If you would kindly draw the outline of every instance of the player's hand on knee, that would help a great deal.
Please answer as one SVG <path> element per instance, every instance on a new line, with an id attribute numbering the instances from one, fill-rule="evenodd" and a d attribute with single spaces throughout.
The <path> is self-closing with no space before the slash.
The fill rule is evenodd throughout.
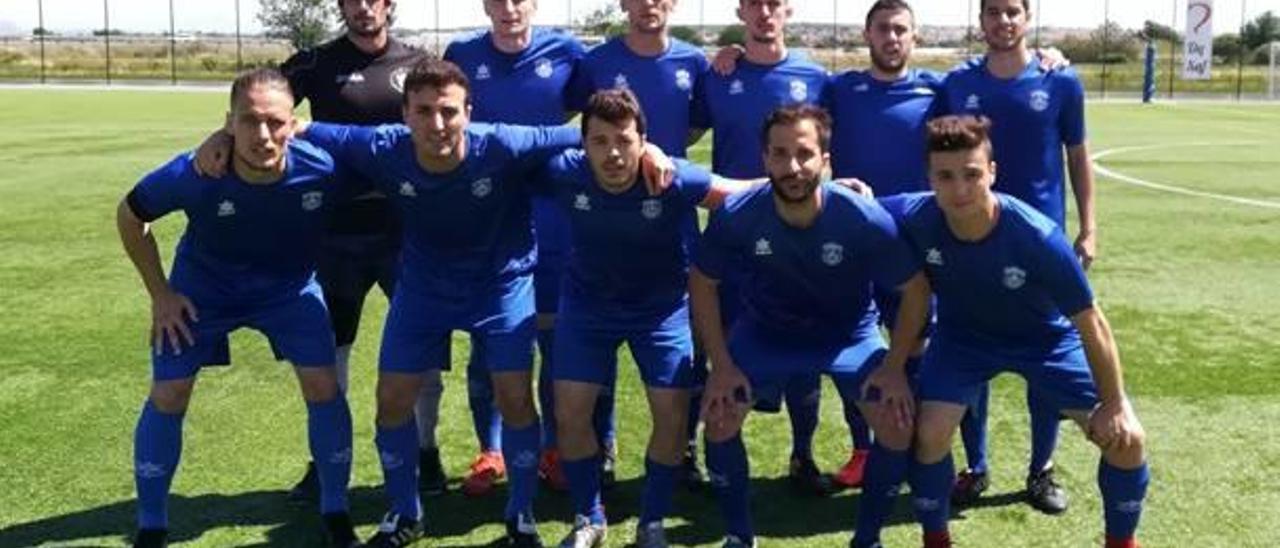
<path id="1" fill-rule="evenodd" d="M 644 153 L 640 161 L 641 172 L 650 195 L 656 196 L 661 194 L 667 190 L 673 182 L 676 169 L 673 161 L 656 145 L 646 142 Z"/>
<path id="2" fill-rule="evenodd" d="M 833 181 L 835 183 L 849 189 L 862 196 L 869 198 L 874 198 L 874 194 L 873 190 L 868 184 L 861 180 L 856 178 L 840 178 Z"/>
<path id="3" fill-rule="evenodd" d="M 187 321 L 198 322 L 198 313 L 196 307 L 187 297 L 168 288 L 166 288 L 152 296 L 152 314 L 153 320 L 152 343 L 155 354 L 162 354 L 167 343 L 175 355 L 180 355 L 183 344 L 190 346 L 194 344 L 194 337 Z"/>
<path id="4" fill-rule="evenodd" d="M 734 422 L 744 416 L 751 403 L 751 390 L 749 381 L 739 368 L 731 364 L 719 364 L 714 367 L 709 375 L 704 392 L 701 413 L 704 422 L 708 424 L 720 424 Z"/>
<path id="5" fill-rule="evenodd" d="M 744 56 L 746 52 L 743 46 L 737 44 L 733 44 L 728 46 L 723 47 L 714 54 L 712 61 L 712 68 L 719 75 L 726 76 L 734 72 L 738 60 Z"/>
<path id="6" fill-rule="evenodd" d="M 227 132 L 219 130 L 214 132 L 202 142 L 195 152 L 195 170 L 202 176 L 213 178 L 220 178 L 226 174 L 230 159 L 233 145 L 232 138 Z"/>
<path id="7" fill-rule="evenodd" d="M 1103 449 L 1111 451 L 1125 451 L 1140 443 L 1145 434 L 1127 398 L 1122 398 L 1116 401 L 1104 402 L 1097 406 L 1089 416 L 1087 432 L 1089 439 Z"/>
<path id="8" fill-rule="evenodd" d="M 874 403 L 890 415 L 891 422 L 901 429 L 909 429 L 913 422 L 915 402 L 905 372 L 900 368 L 882 366 L 875 370 L 864 384 L 862 388 L 862 396 L 865 401 Z"/>

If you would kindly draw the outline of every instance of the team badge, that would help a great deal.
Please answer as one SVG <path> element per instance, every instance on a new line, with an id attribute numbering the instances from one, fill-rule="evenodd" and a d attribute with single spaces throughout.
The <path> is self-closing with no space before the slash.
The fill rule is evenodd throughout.
<path id="1" fill-rule="evenodd" d="M 410 69 L 407 67 L 400 67 L 392 71 L 389 78 L 391 87 L 398 93 L 404 93 L 404 84 Z"/>
<path id="2" fill-rule="evenodd" d="M 1020 268 L 1012 266 L 1005 268 L 1003 272 L 1003 282 L 1006 287 L 1011 290 L 1017 290 L 1025 285 L 1026 277 L 1026 271 Z"/>
<path id="3" fill-rule="evenodd" d="M 535 74 L 541 78 L 546 79 L 551 77 L 554 73 L 554 68 L 550 60 L 545 59 L 541 59 L 536 63 Z"/>
<path id="4" fill-rule="evenodd" d="M 865 83 L 861 83 L 853 88 L 855 92 L 860 93 L 864 93 L 870 90 L 870 86 Z"/>
<path id="5" fill-rule="evenodd" d="M 936 248 L 930 248 L 926 254 L 926 263 L 937 266 L 943 266 L 944 264 L 943 258 L 941 252 Z"/>
<path id="6" fill-rule="evenodd" d="M 822 252 L 821 256 L 822 262 L 828 266 L 836 266 L 842 263 L 844 259 L 844 251 L 843 246 L 837 243 L 827 243 L 822 246 Z"/>
<path id="7" fill-rule="evenodd" d="M 790 96 L 793 101 L 798 102 L 804 102 L 808 96 L 808 88 L 806 82 L 799 80 L 791 80 L 790 85 Z"/>
<path id="8" fill-rule="evenodd" d="M 400 183 L 399 190 L 399 195 L 407 197 L 417 197 L 416 191 L 413 185 L 408 181 L 404 181 Z"/>
<path id="9" fill-rule="evenodd" d="M 1042 112 L 1049 108 L 1050 97 L 1049 93 L 1043 90 L 1037 90 L 1031 93 L 1029 104 L 1034 111 L 1038 112 Z"/>
<path id="10" fill-rule="evenodd" d="M 573 208 L 582 211 L 591 211 L 591 206 L 589 198 L 586 194 L 580 193 L 574 196 Z"/>
<path id="11" fill-rule="evenodd" d="M 226 217 L 235 215 L 236 211 L 234 203 L 229 200 L 221 201 L 218 206 L 217 217 Z"/>
<path id="12" fill-rule="evenodd" d="M 618 73 L 614 78 L 614 87 L 618 89 L 629 89 L 629 84 L 626 76 L 622 73 Z"/>
<path id="13" fill-rule="evenodd" d="M 981 107 L 980 98 L 976 94 L 972 94 L 967 97 L 964 108 L 967 110 L 979 110 Z"/>
<path id="14" fill-rule="evenodd" d="M 323 200 L 323 192 L 319 191 L 305 192 L 301 197 L 301 206 L 304 211 L 313 211 L 318 209 L 322 206 Z"/>
<path id="15" fill-rule="evenodd" d="M 690 91 L 692 88 L 692 78 L 688 70 L 684 69 L 678 69 L 675 73 L 675 81 L 678 88 L 683 91 Z"/>
<path id="16" fill-rule="evenodd" d="M 477 198 L 484 198 L 492 192 L 493 186 L 491 179 L 486 177 L 476 180 L 471 183 L 471 193 Z"/>
<path id="17" fill-rule="evenodd" d="M 761 238 L 756 241 L 755 245 L 754 254 L 757 256 L 771 256 L 772 252 L 771 245 L 768 239 Z"/>
<path id="18" fill-rule="evenodd" d="M 491 77 L 491 73 L 489 67 L 485 64 L 480 64 L 477 68 L 475 74 L 475 80 L 486 80 Z"/>
<path id="19" fill-rule="evenodd" d="M 728 92 L 731 95 L 737 95 L 741 94 L 745 92 L 743 81 L 736 79 L 730 84 Z"/>
<path id="20" fill-rule="evenodd" d="M 643 217 L 650 220 L 656 219 L 662 214 L 663 210 L 662 202 L 657 199 L 645 199 L 641 205 L 641 212 Z"/>

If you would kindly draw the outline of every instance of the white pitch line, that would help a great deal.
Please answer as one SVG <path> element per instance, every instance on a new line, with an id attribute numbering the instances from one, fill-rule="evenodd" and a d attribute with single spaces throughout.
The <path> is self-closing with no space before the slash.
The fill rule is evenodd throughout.
<path id="1" fill-rule="evenodd" d="M 1095 171 L 1102 175 L 1118 181 L 1142 187 L 1171 193 L 1216 200 L 1245 205 L 1275 209 L 1280 209 L 1280 202 L 1267 201 L 1189 189 L 1145 180 L 1134 177 L 1109 169 L 1098 162 L 1102 159 L 1115 154 L 1131 152 L 1172 148 L 1218 146 L 1237 146 L 1262 144 L 1253 140 L 1252 142 L 1202 142 L 1121 147 L 1104 150 L 1093 154 L 1091 158 Z"/>

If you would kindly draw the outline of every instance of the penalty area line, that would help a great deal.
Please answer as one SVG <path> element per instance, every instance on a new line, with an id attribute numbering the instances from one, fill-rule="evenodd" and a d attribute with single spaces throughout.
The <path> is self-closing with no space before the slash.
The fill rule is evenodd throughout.
<path id="1" fill-rule="evenodd" d="M 1131 152 L 1176 148 L 1199 147 L 1256 145 L 1261 143 L 1256 140 L 1246 142 L 1202 142 L 1137 146 L 1111 148 L 1093 154 L 1091 158 L 1095 172 L 1104 176 L 1123 183 L 1169 193 L 1221 201 L 1243 205 L 1280 210 L 1280 202 L 1268 201 L 1190 189 L 1142 179 L 1121 173 L 1108 168 L 1100 163 L 1100 160 L 1113 155 Z"/>

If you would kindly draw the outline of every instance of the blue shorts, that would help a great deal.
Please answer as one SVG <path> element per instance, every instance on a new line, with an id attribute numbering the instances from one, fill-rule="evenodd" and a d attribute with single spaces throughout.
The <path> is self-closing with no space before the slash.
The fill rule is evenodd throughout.
<path id="1" fill-rule="evenodd" d="M 646 387 L 688 389 L 693 385 L 694 373 L 692 363 L 693 347 L 688 308 L 682 305 L 667 317 L 658 321 L 650 328 L 611 326 L 604 322 L 586 320 L 567 309 L 557 319 L 552 377 L 556 380 L 574 381 L 609 386 L 615 385 L 617 372 L 617 349 L 623 342 L 627 342 Z"/>
<path id="2" fill-rule="evenodd" d="M 152 375 L 154 381 L 164 381 L 193 378 L 202 366 L 230 364 L 229 334 L 238 328 L 248 327 L 262 332 L 268 339 L 277 360 L 286 360 L 298 367 L 332 367 L 335 362 L 335 346 L 333 333 L 320 286 L 313 281 L 291 297 L 249 306 L 219 306 L 207 303 L 194 302 L 200 321 L 189 323 L 194 339 L 194 346 L 182 347 L 182 353 L 176 356 L 167 342 L 161 354 L 152 353 Z"/>
<path id="3" fill-rule="evenodd" d="M 982 387 L 992 378 L 1003 372 L 1016 373 L 1025 379 L 1030 389 L 1046 402 L 1062 410 L 1091 410 L 1098 401 L 1097 393 L 1083 348 L 1075 346 L 1044 353 L 1037 357 L 1023 356 L 1011 356 L 1009 352 L 989 352 L 935 337 L 925 354 L 919 378 L 919 396 L 922 401 L 939 401 L 968 406 L 974 405 Z"/>
<path id="4" fill-rule="evenodd" d="M 490 372 L 527 371 L 532 368 L 535 331 L 535 316 L 533 276 L 527 274 L 496 282 L 466 298 L 433 294 L 409 287 L 407 283 L 398 284 L 387 315 L 379 358 L 379 371 L 417 373 L 446 367 L 450 358 L 451 333 L 455 330 L 463 330 L 471 334 L 473 342 L 481 346 Z"/>
<path id="5" fill-rule="evenodd" d="M 842 393 L 857 393 L 862 385 L 883 359 L 886 349 L 883 339 L 878 335 L 856 339 L 818 341 L 770 331 L 744 319 L 737 322 L 729 334 L 729 350 L 737 366 L 747 377 L 751 385 L 753 404 L 759 410 L 768 411 L 780 409 L 784 391 L 789 384 L 797 382 L 810 382 L 820 374 L 828 374 Z"/>

